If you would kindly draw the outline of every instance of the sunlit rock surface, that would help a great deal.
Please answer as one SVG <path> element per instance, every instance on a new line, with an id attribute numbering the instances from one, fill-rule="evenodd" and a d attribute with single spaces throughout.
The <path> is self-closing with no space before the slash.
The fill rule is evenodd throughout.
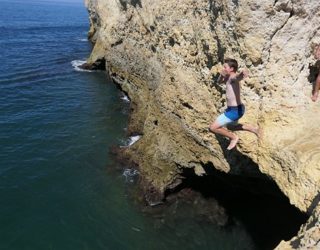
<path id="1" fill-rule="evenodd" d="M 312 53 L 313 45 L 320 43 L 320 2 L 316 0 L 277 0 L 273 1 L 235 0 L 157 0 L 86 0 L 91 22 L 89 36 L 95 45 L 87 64 L 105 61 L 110 74 L 130 96 L 132 111 L 129 131 L 142 137 L 125 151 L 139 166 L 146 185 L 146 198 L 151 202 L 160 198 L 167 189 L 173 188 L 180 183 L 183 170 L 191 168 L 199 175 L 205 174 L 204 166 L 211 166 L 226 173 L 258 176 L 260 171 L 274 180 L 293 205 L 318 218 L 315 208 L 319 202 L 320 172 L 320 104 L 312 102 L 310 98 L 314 74 L 311 69 L 316 63 Z M 225 108 L 225 88 L 216 84 L 216 80 L 223 58 L 231 57 L 237 59 L 241 68 L 249 68 L 250 76 L 242 83 L 242 100 L 246 107 L 246 114 L 240 121 L 260 126 L 265 133 L 260 141 L 253 135 L 246 132 L 237 132 L 241 139 L 236 150 L 226 151 L 228 140 L 217 137 L 208 131 L 208 126 Z"/>

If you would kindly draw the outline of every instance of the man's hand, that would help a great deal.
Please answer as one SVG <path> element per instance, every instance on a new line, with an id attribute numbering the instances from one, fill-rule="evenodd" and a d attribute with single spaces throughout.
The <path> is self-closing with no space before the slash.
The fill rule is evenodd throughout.
<path id="1" fill-rule="evenodd" d="M 249 73 L 248 69 L 245 69 L 241 71 L 241 72 L 237 74 L 235 78 L 238 80 L 236 81 L 240 81 L 247 77 L 248 77 Z"/>
<path id="2" fill-rule="evenodd" d="M 248 77 L 249 73 L 248 69 L 246 68 L 241 72 L 243 76 L 243 78 L 244 78 Z"/>

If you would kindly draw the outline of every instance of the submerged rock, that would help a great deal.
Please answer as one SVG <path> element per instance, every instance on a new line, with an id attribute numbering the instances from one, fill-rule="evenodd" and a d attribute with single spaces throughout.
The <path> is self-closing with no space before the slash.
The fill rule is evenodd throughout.
<path id="1" fill-rule="evenodd" d="M 146 196 L 153 202 L 162 199 L 165 191 L 180 185 L 183 169 L 193 169 L 197 175 L 205 174 L 204 165 L 211 165 L 218 170 L 234 175 L 245 175 L 261 178 L 260 171 L 274 180 L 293 205 L 311 214 L 319 202 L 320 174 L 320 105 L 311 101 L 312 79 L 310 70 L 316 62 L 312 54 L 312 47 L 320 42 L 320 2 L 316 0 L 289 0 L 267 1 L 241 0 L 237 1 L 221 0 L 179 0 L 175 1 L 161 0 L 122 1 L 118 0 L 101 1 L 97 0 L 85 0 L 89 11 L 91 26 L 89 36 L 95 45 L 87 64 L 92 65 L 103 60 L 111 76 L 130 97 L 132 111 L 129 132 L 142 135 L 139 140 L 124 151 L 135 162 L 139 164 L 139 171 L 144 180 Z M 241 67 L 249 68 L 250 76 L 242 85 L 242 98 L 247 111 L 241 121 L 245 123 L 257 124 L 264 130 L 264 136 L 259 142 L 254 135 L 239 131 L 240 142 L 235 151 L 226 151 L 227 141 L 208 132 L 208 126 L 225 107 L 224 87 L 215 84 L 223 58 L 231 57 L 237 59 Z"/>

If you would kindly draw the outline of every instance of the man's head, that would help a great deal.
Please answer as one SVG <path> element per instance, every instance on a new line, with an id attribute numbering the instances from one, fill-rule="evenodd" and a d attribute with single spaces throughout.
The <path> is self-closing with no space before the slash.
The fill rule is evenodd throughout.
<path id="1" fill-rule="evenodd" d="M 228 74 L 232 73 L 233 72 L 237 72 L 238 68 L 238 62 L 234 59 L 225 59 L 223 67 L 224 67 L 224 71 Z"/>

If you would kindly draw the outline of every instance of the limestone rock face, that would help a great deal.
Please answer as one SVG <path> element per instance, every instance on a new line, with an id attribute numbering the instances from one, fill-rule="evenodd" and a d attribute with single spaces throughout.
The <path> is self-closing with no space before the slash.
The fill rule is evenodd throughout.
<path id="1" fill-rule="evenodd" d="M 127 149 L 127 153 L 140 167 L 140 171 L 146 181 L 155 192 L 161 194 L 179 184 L 184 170 L 192 168 L 197 175 L 205 174 L 204 166 L 211 166 L 219 170 L 232 174 L 241 174 L 255 176 L 260 171 L 274 180 L 293 205 L 311 214 L 319 201 L 320 175 L 320 104 L 312 102 L 310 98 L 313 78 L 310 68 L 316 63 L 312 53 L 314 45 L 320 43 L 320 0 L 177 0 L 173 1 L 165 0 L 86 0 L 91 26 L 89 35 L 95 46 L 87 63 L 92 64 L 99 60 L 104 59 L 110 74 L 130 97 L 132 110 L 130 128 L 131 133 L 143 135 L 140 140 Z M 221 64 L 226 57 L 237 58 L 241 68 L 248 68 L 251 74 L 242 84 L 242 100 L 246 107 L 246 113 L 241 122 L 257 125 L 264 130 L 263 138 L 259 140 L 252 134 L 245 132 L 237 132 L 240 140 L 236 150 L 226 151 L 228 141 L 209 132 L 207 127 L 225 108 L 225 86 L 219 86 L 216 81 Z"/>
<path id="2" fill-rule="evenodd" d="M 291 241 L 287 242 L 283 241 L 278 245 L 276 249 L 278 250 L 285 249 L 300 249 L 304 250 L 305 249 L 316 250 L 320 249 L 320 207 L 319 204 L 310 217 L 308 221 L 300 230 L 297 236 L 292 239 Z"/>

